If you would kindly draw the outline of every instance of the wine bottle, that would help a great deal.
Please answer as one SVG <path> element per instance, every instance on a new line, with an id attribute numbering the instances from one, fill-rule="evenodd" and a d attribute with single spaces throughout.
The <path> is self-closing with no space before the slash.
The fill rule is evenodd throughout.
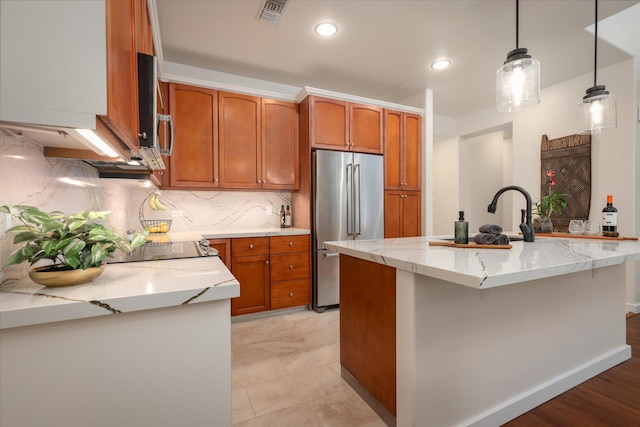
<path id="1" fill-rule="evenodd" d="M 287 205 L 285 213 L 285 227 L 288 228 L 292 227 L 292 218 L 291 211 L 289 205 Z"/>
<path id="2" fill-rule="evenodd" d="M 614 237 L 618 237 L 617 228 L 617 209 L 613 205 L 613 195 L 607 195 L 607 202 L 606 206 L 602 209 L 602 230 L 604 236 Z"/>
<path id="3" fill-rule="evenodd" d="M 281 205 L 280 213 L 280 228 L 285 228 L 285 220 L 286 222 L 285 214 L 284 205 Z"/>

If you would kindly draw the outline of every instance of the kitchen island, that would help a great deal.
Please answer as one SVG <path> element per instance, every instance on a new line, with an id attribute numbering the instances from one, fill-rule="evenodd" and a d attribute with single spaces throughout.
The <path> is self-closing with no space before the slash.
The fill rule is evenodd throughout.
<path id="1" fill-rule="evenodd" d="M 512 249 L 466 249 L 428 245 L 435 238 L 418 237 L 414 238 L 325 242 L 326 248 L 340 253 L 341 364 L 343 376 L 390 426 L 494 426 L 502 424 L 630 357 L 631 349 L 625 342 L 625 263 L 640 259 L 640 243 L 633 241 L 539 238 L 533 243 L 512 242 Z"/>
<path id="2" fill-rule="evenodd" d="M 6 277 L 0 285 L 0 425 L 129 426 L 231 426 L 230 298 L 239 296 L 239 283 L 217 256 L 197 258 L 110 264 L 102 275 L 88 284 L 58 288 L 46 288 L 31 282 L 28 277 L 21 279 Z"/>

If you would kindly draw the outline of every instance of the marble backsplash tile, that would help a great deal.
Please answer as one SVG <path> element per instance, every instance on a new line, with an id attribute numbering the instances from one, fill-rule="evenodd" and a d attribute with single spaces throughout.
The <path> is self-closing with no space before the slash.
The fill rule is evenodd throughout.
<path id="1" fill-rule="evenodd" d="M 51 158 L 44 158 L 42 147 L 27 140 L 4 133 L 0 128 L 0 205 L 14 206 L 19 204 L 32 205 L 46 211 L 58 210 L 68 213 L 84 210 L 112 211 L 109 215 L 109 225 L 124 235 L 128 229 L 142 230 L 139 217 L 141 203 L 150 192 L 157 191 L 156 187 L 144 188 L 141 181 L 118 179 L 100 179 L 94 167 L 80 160 Z M 144 219 L 172 219 L 171 232 L 208 230 L 219 231 L 278 227 L 278 212 L 281 205 L 291 204 L 291 194 L 286 192 L 188 191 L 167 190 L 161 192 L 160 200 L 167 206 L 168 211 L 152 211 L 146 203 L 142 208 Z M 10 225 L 4 215 L 0 215 L 0 262 L 3 267 L 8 256 L 16 247 L 12 242 L 13 237 L 3 233 Z M 171 210 L 182 210 L 183 217 L 171 218 Z M 267 207 L 271 207 L 274 215 L 266 215 Z"/>

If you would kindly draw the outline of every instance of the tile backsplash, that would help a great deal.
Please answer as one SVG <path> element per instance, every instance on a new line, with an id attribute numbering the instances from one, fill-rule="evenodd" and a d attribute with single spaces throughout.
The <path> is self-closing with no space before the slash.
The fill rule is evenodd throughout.
<path id="1" fill-rule="evenodd" d="M 27 140 L 4 133 L 0 128 L 0 205 L 33 205 L 45 211 L 59 210 L 68 213 L 84 210 L 112 211 L 109 215 L 110 226 L 123 234 L 129 229 L 142 230 L 139 218 L 141 204 L 147 195 L 158 190 L 154 187 L 144 188 L 142 181 L 117 179 L 100 179 L 94 167 L 80 160 L 52 158 L 44 157 L 42 147 Z M 165 211 L 154 211 L 146 204 L 141 208 L 144 219 L 172 219 L 171 232 L 192 231 L 234 231 L 246 229 L 277 228 L 279 206 L 291 204 L 291 194 L 287 192 L 187 191 L 161 190 L 160 201 L 169 208 Z M 0 262 L 3 266 L 8 256 L 15 248 L 12 237 L 3 232 L 10 226 L 5 215 L 0 215 Z M 171 218 L 171 211 L 182 211 L 182 217 Z M 274 211 L 272 215 L 266 215 L 268 206 Z"/>

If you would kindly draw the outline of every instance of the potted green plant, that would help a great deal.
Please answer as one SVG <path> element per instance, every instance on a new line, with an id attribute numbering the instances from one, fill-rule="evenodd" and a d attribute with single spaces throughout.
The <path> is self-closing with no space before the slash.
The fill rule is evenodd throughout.
<path id="1" fill-rule="evenodd" d="M 13 207 L 19 212 L 14 214 L 8 205 L 0 206 L 0 212 L 9 213 L 21 223 L 8 229 L 6 233 L 15 233 L 13 243 L 23 245 L 10 255 L 5 265 L 6 267 L 27 261 L 31 267 L 41 260 L 50 260 L 52 264 L 30 269 L 29 274 L 32 280 L 46 286 L 68 286 L 88 282 L 101 274 L 105 267 L 103 260 L 117 249 L 128 253 L 146 242 L 146 236 L 136 232 L 130 240 L 97 221 L 106 221 L 109 212 L 84 211 L 68 215 L 60 211 L 44 212 L 33 206 L 21 205 Z"/>
<path id="2" fill-rule="evenodd" d="M 552 216 L 554 212 L 561 216 L 567 207 L 567 203 L 564 197 L 565 195 L 554 189 L 556 188 L 557 183 L 554 170 L 547 170 L 545 174 L 547 179 L 548 192 L 534 203 L 534 213 L 539 217 L 534 219 L 534 226 L 535 232 L 548 233 L 553 232 L 553 227 Z"/>

